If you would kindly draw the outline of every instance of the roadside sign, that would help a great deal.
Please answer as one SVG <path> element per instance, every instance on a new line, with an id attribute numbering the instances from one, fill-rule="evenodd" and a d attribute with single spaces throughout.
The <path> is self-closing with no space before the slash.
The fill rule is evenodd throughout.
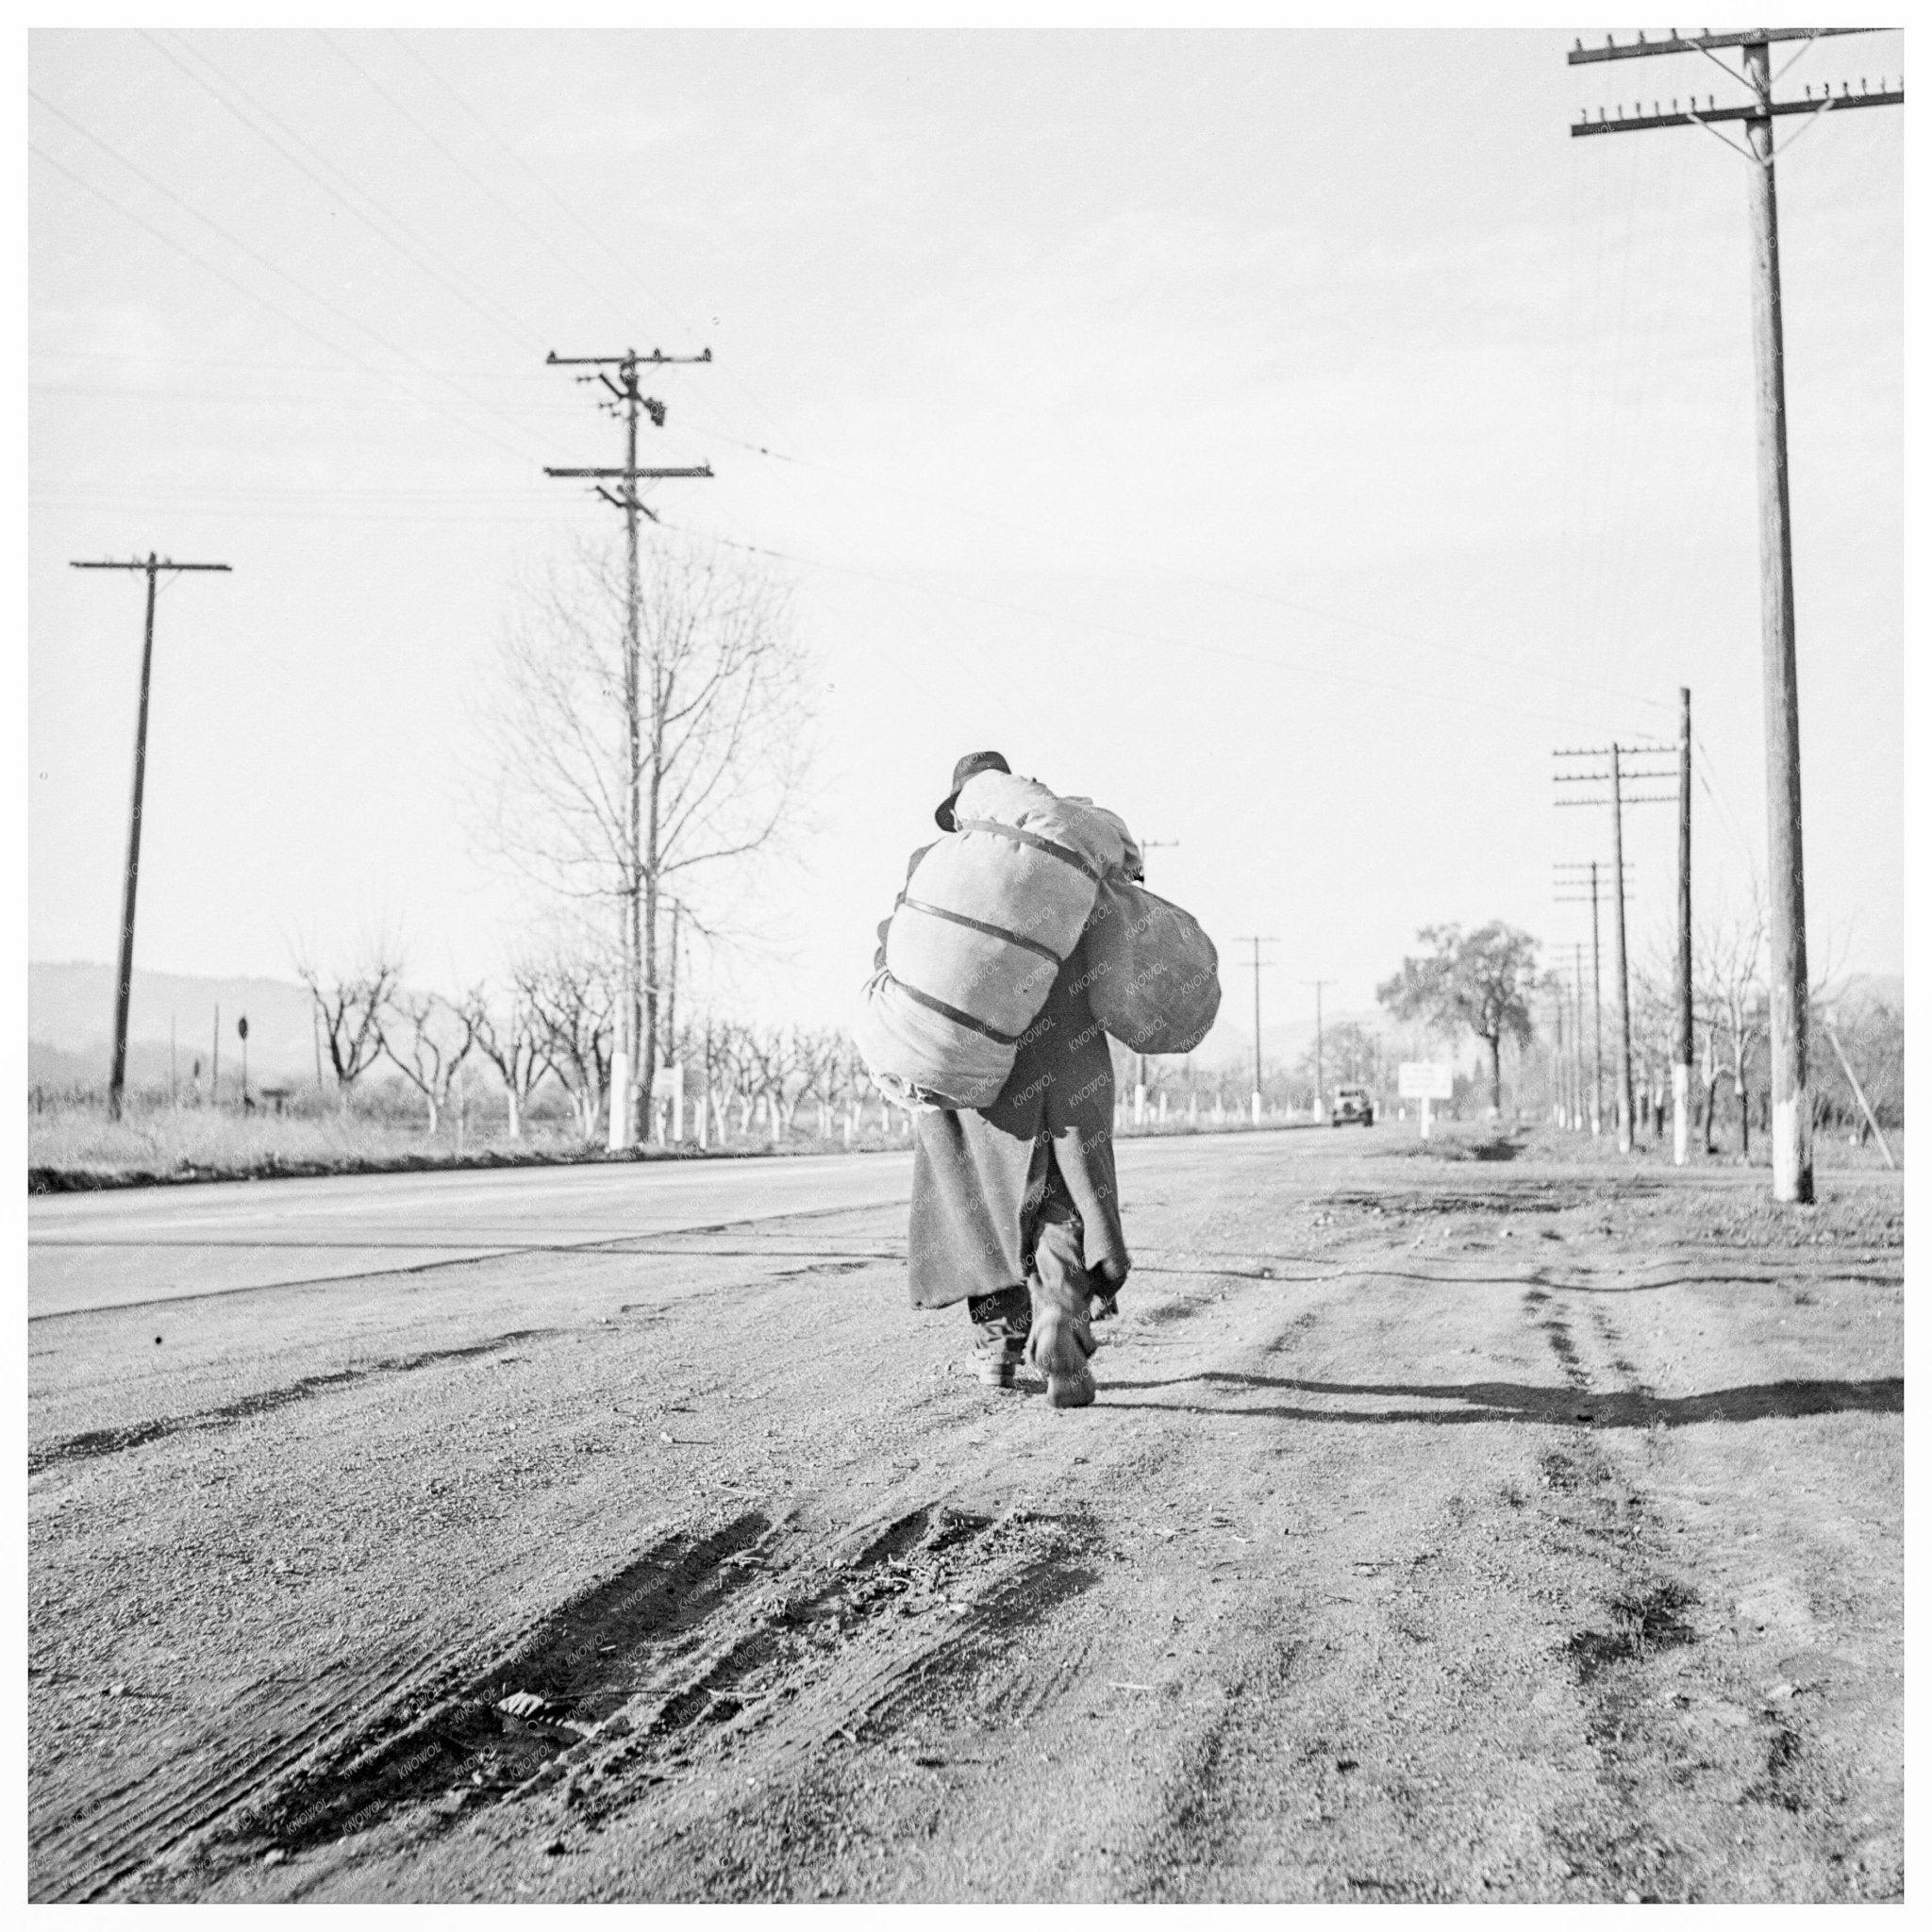
<path id="1" fill-rule="evenodd" d="M 1437 1062 L 1404 1062 L 1399 1065 L 1398 1092 L 1405 1099 L 1450 1100 L 1454 1094 L 1454 1063 Z"/>

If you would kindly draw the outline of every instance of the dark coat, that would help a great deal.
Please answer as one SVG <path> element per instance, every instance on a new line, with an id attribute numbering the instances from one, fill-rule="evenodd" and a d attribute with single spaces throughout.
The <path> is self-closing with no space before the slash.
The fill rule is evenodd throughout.
<path id="1" fill-rule="evenodd" d="M 1041 1208 L 1051 1186 L 1080 1216 L 1086 1268 L 1104 1272 L 1117 1286 L 1130 1262 L 1120 1217 L 1112 1137 L 1115 1091 L 1109 1045 L 1078 985 L 1087 968 L 1084 940 L 1062 965 L 1040 1014 L 1020 1042 L 1012 1074 L 994 1102 L 983 1109 L 929 1110 L 914 1114 L 915 1148 L 908 1237 L 909 1284 L 913 1305 L 932 1308 L 1024 1284 Z M 884 965 L 885 924 L 875 968 Z"/>

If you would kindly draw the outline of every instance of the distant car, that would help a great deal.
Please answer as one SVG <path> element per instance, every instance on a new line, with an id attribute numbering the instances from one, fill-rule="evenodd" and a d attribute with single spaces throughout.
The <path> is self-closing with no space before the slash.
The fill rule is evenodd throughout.
<path id="1" fill-rule="evenodd" d="M 1373 1099 L 1369 1090 L 1359 1085 L 1346 1085 L 1335 1090 L 1331 1107 L 1331 1125 L 1337 1127 L 1351 1124 L 1369 1126 L 1374 1124 L 1374 1113 Z"/>

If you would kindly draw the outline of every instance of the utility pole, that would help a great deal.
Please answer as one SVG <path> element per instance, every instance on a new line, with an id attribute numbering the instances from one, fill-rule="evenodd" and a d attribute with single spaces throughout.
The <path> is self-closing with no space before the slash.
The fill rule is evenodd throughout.
<path id="1" fill-rule="evenodd" d="M 1251 1106 L 1253 1124 L 1258 1126 L 1262 1117 L 1262 1060 L 1260 1008 L 1260 973 L 1264 963 L 1260 958 L 1259 949 L 1262 944 L 1278 942 L 1271 936 L 1239 936 L 1238 942 L 1251 944 L 1254 979 L 1255 1070 Z"/>
<path id="2" fill-rule="evenodd" d="M 1136 1054 L 1136 1084 L 1134 1097 L 1134 1120 L 1137 1126 L 1144 1124 L 1148 1084 L 1146 1054 Z M 1179 841 L 1167 840 L 1142 840 L 1137 841 L 1143 859 L 1143 879 L 1144 875 L 1144 855 L 1149 849 L 1177 846 Z"/>
<path id="3" fill-rule="evenodd" d="M 710 466 L 641 468 L 638 463 L 638 425 L 642 413 L 661 429 L 669 412 L 663 401 L 642 395 L 638 377 L 641 366 L 710 362 L 709 347 L 695 356 L 641 355 L 633 349 L 614 356 L 561 357 L 550 351 L 545 365 L 587 367 L 592 372 L 575 380 L 600 384 L 610 395 L 598 406 L 622 419 L 625 427 L 625 461 L 622 467 L 545 467 L 550 477 L 591 479 L 597 497 L 625 513 L 626 536 L 625 717 L 627 737 L 625 881 L 623 952 L 625 982 L 618 1062 L 611 1068 L 609 1145 L 627 1148 L 649 1131 L 650 1084 L 656 1058 L 655 1028 L 645 1024 L 646 986 L 655 1016 L 658 790 L 654 779 L 646 808 L 642 748 L 639 518 L 659 519 L 637 494 L 640 480 L 711 478 Z M 662 697 L 653 684 L 653 726 Z"/>
<path id="4" fill-rule="evenodd" d="M 1593 1056 L 1591 1131 L 1593 1139 L 1600 1137 L 1602 1129 L 1603 1048 L 1602 1019 L 1602 986 L 1599 879 L 1596 861 L 1590 864 L 1591 883 L 1593 1031 Z"/>
<path id="5" fill-rule="evenodd" d="M 1581 941 L 1574 943 L 1574 1025 L 1573 1030 L 1577 1111 L 1576 1128 L 1580 1130 L 1583 1124 L 1583 1087 L 1584 1075 L 1582 1009 Z M 1598 1132 L 1598 1115 L 1593 1087 L 1590 1122 L 1591 1134 Z M 1597 1081 L 1600 1086 L 1601 1041 L 1599 1018 L 1597 1051 Z M 1594 879 L 1592 875 L 1592 922 L 1594 934 Z M 1591 955 L 1595 965 L 1594 944 Z"/>
<path id="6" fill-rule="evenodd" d="M 1747 159 L 1752 255 L 1763 690 L 1765 706 L 1771 918 L 1770 1039 L 1772 1068 L 1774 1199 L 1803 1204 L 1814 1198 L 1808 1078 L 1808 985 L 1804 903 L 1798 708 L 1779 252 L 1773 133 L 1774 119 L 1798 113 L 1809 117 L 1791 143 L 1832 110 L 1903 104 L 1903 86 L 1841 83 L 1836 94 L 1826 82 L 1820 99 L 1774 101 L 1769 51 L 1774 42 L 1816 40 L 1876 28 L 1761 28 L 1682 37 L 1585 49 L 1579 41 L 1567 58 L 1574 65 L 1695 51 L 1730 74 L 1716 50 L 1739 49 L 1747 103 L 1720 108 L 1711 95 L 1700 113 L 1693 96 L 1687 113 L 1654 101 L 1651 114 L 1587 117 L 1571 126 L 1572 137 L 1695 124 Z M 1742 122 L 1744 145 L 1721 133 L 1718 123 Z"/>
<path id="7" fill-rule="evenodd" d="M 1337 983 L 1322 979 L 1300 981 L 1304 986 L 1312 986 L 1315 991 L 1316 1018 L 1313 1117 L 1319 1121 L 1322 1111 L 1323 1070 L 1323 1033 L 1322 991 L 1326 985 Z"/>
<path id="8" fill-rule="evenodd" d="M 119 1121 L 123 1109 L 144 783 L 145 760 L 158 575 L 161 572 L 230 572 L 227 563 L 176 563 L 150 553 L 145 559 L 74 561 L 71 567 L 86 570 L 142 571 L 147 575 L 144 637 L 141 666 L 129 828 L 125 861 L 116 987 L 113 1044 L 108 1096 L 109 1118 Z"/>
<path id="9" fill-rule="evenodd" d="M 1601 903 L 1603 892 L 1599 861 L 1560 861 L 1553 868 L 1557 875 L 1557 904 L 1587 904 L 1591 905 L 1593 1025 L 1593 1070 L 1591 1078 L 1591 1130 L 1593 1137 L 1602 1133 L 1604 1069 L 1601 939 Z M 1559 805 L 1600 803 L 1604 801 L 1564 798 L 1557 801 Z M 1564 890 L 1582 886 L 1584 874 L 1589 877 L 1588 893 Z M 1620 870 L 1620 879 L 1625 879 L 1632 867 L 1626 863 Z M 1581 1019 L 1579 1007 L 1578 1024 L 1580 1041 Z M 1558 774 L 1561 782 L 1567 774 Z"/>
<path id="10" fill-rule="evenodd" d="M 1687 1165 L 1690 1145 L 1691 1062 L 1693 1048 L 1692 942 L 1691 934 L 1691 759 L 1690 691 L 1680 687 L 1680 729 L 1678 746 L 1678 879 L 1675 1038 L 1672 1070 L 1674 1165 Z"/>
<path id="11" fill-rule="evenodd" d="M 1607 770 L 1557 772 L 1557 783 L 1610 784 L 1609 798 L 1559 796 L 1558 806 L 1609 805 L 1612 824 L 1612 867 L 1614 874 L 1613 939 L 1618 1025 L 1616 1091 L 1619 1152 L 1629 1153 L 1634 1143 L 1635 1113 L 1625 905 L 1626 870 L 1623 858 L 1623 814 L 1625 804 L 1675 802 L 1676 791 L 1624 796 L 1624 756 L 1646 758 L 1654 762 L 1626 775 L 1650 783 L 1675 779 L 1675 770 L 1656 770 L 1654 760 L 1661 755 L 1656 747 L 1634 747 L 1613 743 L 1607 747 L 1559 750 L 1552 755 L 1558 758 L 1608 758 Z M 1593 902 L 1596 877 L 1592 870 Z"/>
<path id="12" fill-rule="evenodd" d="M 1564 1052 L 1563 1021 L 1567 1001 L 1559 975 L 1553 989 L 1555 1018 L 1555 1035 L 1551 1084 L 1553 1091 L 1552 1111 L 1554 1124 L 1559 1126 L 1568 1125 L 1569 1096 L 1565 1091 L 1567 1071 Z"/>
<path id="13" fill-rule="evenodd" d="M 1620 1153 L 1628 1154 L 1633 1145 L 1635 1107 L 1632 1077 L 1625 886 L 1623 852 L 1623 806 L 1621 774 L 1621 748 L 1614 743 L 1610 747 L 1612 859 L 1614 875 L 1613 931 L 1617 997 L 1618 1038 L 1617 1086 L 1618 1143 Z"/>

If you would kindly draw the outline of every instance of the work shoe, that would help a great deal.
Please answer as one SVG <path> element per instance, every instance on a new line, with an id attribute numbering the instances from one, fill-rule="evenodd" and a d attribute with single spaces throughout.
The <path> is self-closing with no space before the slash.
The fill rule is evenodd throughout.
<path id="1" fill-rule="evenodd" d="M 1029 1282 L 1032 1303 L 1032 1323 L 1025 1345 L 1025 1357 L 1046 1379 L 1047 1399 L 1056 1408 L 1091 1405 L 1098 1391 L 1087 1360 L 1096 1349 L 1088 1311 L 1090 1293 L 1086 1286 L 1062 1281 L 1049 1286 L 1037 1275 Z"/>
<path id="2" fill-rule="evenodd" d="M 1011 1391 L 1018 1386 L 1018 1372 L 1025 1358 L 1025 1337 L 998 1333 L 984 1340 L 975 1352 L 975 1366 L 978 1381 L 990 1389 Z"/>

